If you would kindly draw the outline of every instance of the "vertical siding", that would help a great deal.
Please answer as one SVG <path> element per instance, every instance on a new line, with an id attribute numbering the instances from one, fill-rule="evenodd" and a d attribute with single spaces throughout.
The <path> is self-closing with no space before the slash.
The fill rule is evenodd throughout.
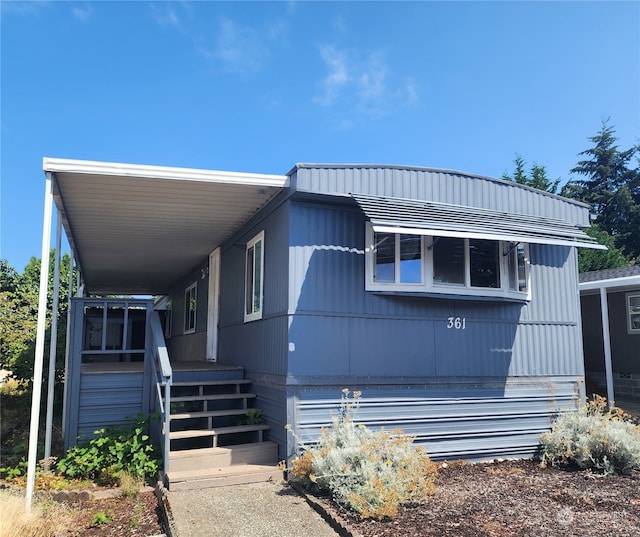
<path id="1" fill-rule="evenodd" d="M 288 251 L 288 202 L 276 207 L 268 207 L 254 219 L 224 246 L 221 257 L 221 283 L 219 337 L 219 362 L 243 366 L 250 378 L 258 374 L 287 375 L 287 357 Z M 250 239 L 264 229 L 264 270 L 263 319 L 244 323 L 245 245 Z"/>
<path id="2" fill-rule="evenodd" d="M 172 302 L 172 327 L 171 336 L 166 340 L 168 351 L 172 361 L 201 361 L 206 360 L 206 338 L 208 307 L 208 277 L 202 278 L 202 270 L 208 267 L 208 259 L 204 259 L 202 264 L 178 283 L 169 297 Z M 196 333 L 184 334 L 185 294 L 187 288 L 196 282 Z"/>
<path id="3" fill-rule="evenodd" d="M 581 296 L 581 304 L 582 310 L 581 315 L 583 331 L 582 329 L 584 346 L 585 366 L 587 373 L 592 372 L 600 372 L 604 373 L 604 348 L 600 304 L 600 297 L 598 294 Z"/>
<path id="4" fill-rule="evenodd" d="M 296 188 L 300 191 L 333 194 L 346 194 L 357 192 L 376 195 L 418 199 L 481 207 L 496 210 L 504 210 L 507 206 L 509 211 L 561 219 L 583 226 L 589 225 L 587 208 L 568 200 L 564 201 L 560 198 L 513 183 L 454 171 L 408 168 L 393 168 L 386 166 L 346 166 L 342 167 L 305 165 L 296 170 Z"/>
<path id="5" fill-rule="evenodd" d="M 512 375 L 583 375 L 582 369 L 575 251 L 565 247 L 530 245 L 532 301 L 520 303 L 389 296 L 366 292 L 364 277 L 364 217 L 356 211 L 307 203 L 291 202 L 291 227 L 289 305 L 291 316 L 289 338 L 293 350 L 289 354 L 289 374 L 305 376 L 341 374 L 358 376 L 375 375 L 501 376 Z M 449 316 L 466 317 L 466 329 L 462 331 L 446 329 Z"/>

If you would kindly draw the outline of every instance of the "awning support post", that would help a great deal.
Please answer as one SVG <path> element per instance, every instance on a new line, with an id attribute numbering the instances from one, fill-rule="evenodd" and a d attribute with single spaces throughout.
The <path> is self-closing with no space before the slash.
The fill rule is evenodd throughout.
<path id="1" fill-rule="evenodd" d="M 42 245 L 38 313 L 36 344 L 34 362 L 34 372 L 29 441 L 26 499 L 26 511 L 30 513 L 35 482 L 39 421 L 39 415 L 41 395 L 46 321 L 49 262 L 50 250 L 53 196 L 52 191 L 52 172 L 47 172 L 46 177 Z"/>
<path id="2" fill-rule="evenodd" d="M 612 364 L 611 345 L 609 325 L 607 290 L 604 286 L 599 289 L 600 294 L 601 316 L 604 352 L 605 364 L 605 370 L 607 390 L 607 396 L 609 408 L 613 406 L 615 401 L 614 396 L 613 379 Z"/>
<path id="3" fill-rule="evenodd" d="M 61 216 L 59 211 L 57 216 L 56 239 L 54 269 L 54 282 L 52 312 L 51 322 L 49 366 L 47 397 L 46 426 L 44 460 L 44 466 L 45 470 L 50 470 L 50 464 L 53 424 L 53 413 L 55 382 L 55 375 L 57 351 L 57 334 L 59 295 L 61 247 Z"/>
<path id="4" fill-rule="evenodd" d="M 73 295 L 73 282 L 74 264 L 75 260 L 73 254 L 70 259 L 68 282 L 67 318 L 66 335 L 64 375 L 63 380 L 63 398 L 62 421 L 62 435 L 65 436 L 66 428 L 66 415 L 67 405 L 68 383 L 68 374 L 70 354 L 71 315 L 71 302 Z"/>

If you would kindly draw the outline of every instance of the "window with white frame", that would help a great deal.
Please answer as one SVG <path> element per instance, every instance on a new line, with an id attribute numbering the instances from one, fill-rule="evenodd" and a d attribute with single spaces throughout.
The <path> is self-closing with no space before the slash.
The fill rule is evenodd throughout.
<path id="1" fill-rule="evenodd" d="M 628 330 L 629 334 L 640 334 L 640 294 L 636 294 L 628 293 L 627 296 L 627 308 Z"/>
<path id="2" fill-rule="evenodd" d="M 514 242 L 453 237 L 427 236 L 373 231 L 372 226 L 367 226 L 367 290 L 378 291 L 423 292 L 483 296 L 499 296 L 526 299 L 529 293 L 528 245 Z"/>
<path id="3" fill-rule="evenodd" d="M 262 319 L 263 295 L 264 251 L 264 231 L 262 231 L 247 243 L 246 249 L 245 280 L 245 297 L 244 322 Z"/>
<path id="4" fill-rule="evenodd" d="M 196 324 L 197 293 L 197 292 L 197 282 L 192 283 L 185 291 L 184 327 L 184 333 L 186 334 L 195 332 Z"/>

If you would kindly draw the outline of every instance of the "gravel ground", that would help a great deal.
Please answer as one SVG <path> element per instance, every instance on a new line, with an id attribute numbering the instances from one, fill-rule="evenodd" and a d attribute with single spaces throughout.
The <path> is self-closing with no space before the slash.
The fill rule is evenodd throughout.
<path id="1" fill-rule="evenodd" d="M 167 498 L 177 537 L 268 537 L 334 537 L 338 535 L 324 519 L 301 497 L 290 487 L 284 483 L 265 482 L 246 485 L 240 485 L 202 490 L 167 492 Z"/>

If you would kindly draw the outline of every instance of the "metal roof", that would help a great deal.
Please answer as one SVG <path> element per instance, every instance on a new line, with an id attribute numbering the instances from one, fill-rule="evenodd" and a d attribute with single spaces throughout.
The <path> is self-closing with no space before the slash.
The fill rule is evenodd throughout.
<path id="1" fill-rule="evenodd" d="M 353 193 L 352 196 L 372 223 L 375 231 L 427 235 L 446 236 L 547 244 L 567 246 L 578 246 L 599 249 L 607 249 L 574 225 L 565 221 L 532 215 L 504 212 L 472 207 L 441 203 Z"/>
<path id="2" fill-rule="evenodd" d="M 288 176 L 230 172 L 60 159 L 44 158 L 43 169 L 53 177 L 53 194 L 65 231 L 82 272 L 87 292 L 98 294 L 132 294 L 159 295 L 169 293 L 181 278 L 204 263 L 209 253 L 223 242 L 288 183 Z"/>

